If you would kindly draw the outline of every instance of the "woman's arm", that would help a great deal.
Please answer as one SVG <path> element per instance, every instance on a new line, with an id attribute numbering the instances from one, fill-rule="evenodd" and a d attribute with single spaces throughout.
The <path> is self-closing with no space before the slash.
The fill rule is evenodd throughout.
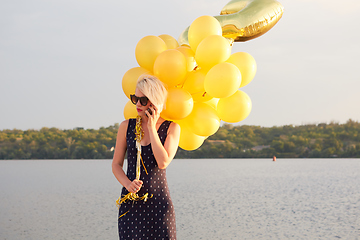
<path id="1" fill-rule="evenodd" d="M 142 185 L 142 181 L 138 180 L 130 181 L 123 170 L 123 166 L 126 150 L 127 150 L 126 135 L 129 120 L 125 120 L 120 124 L 119 129 L 117 135 L 115 150 L 112 163 L 112 171 L 117 180 L 130 192 L 134 193 L 138 191 Z"/>
<path id="2" fill-rule="evenodd" d="M 168 166 L 175 156 L 178 147 L 180 135 L 180 126 L 176 123 L 172 122 L 169 127 L 167 137 L 165 141 L 164 145 L 162 145 L 155 127 L 153 127 L 149 130 L 151 145 L 153 152 L 155 158 L 160 169 L 164 169 Z"/>

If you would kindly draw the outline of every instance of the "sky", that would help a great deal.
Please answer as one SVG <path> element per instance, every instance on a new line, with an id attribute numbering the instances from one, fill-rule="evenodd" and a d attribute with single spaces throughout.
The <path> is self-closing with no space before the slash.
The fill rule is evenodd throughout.
<path id="1" fill-rule="evenodd" d="M 121 80 L 126 71 L 138 65 L 135 58 L 135 48 L 138 41 L 148 35 L 168 34 L 177 39 L 183 31 L 198 17 L 205 15 L 216 16 L 230 0 L 187 0 L 177 1 L 155 0 L 151 1 L 87 0 L 13 0 L 0 2 L 0 129 L 39 129 L 43 127 L 65 129 L 80 127 L 96 129 L 113 125 L 124 120 L 123 111 L 125 104 L 128 100 L 122 90 Z M 359 40 L 360 2 L 356 0 L 279 0 L 284 7 L 283 17 L 269 32 L 255 39 L 244 42 L 235 42 L 232 52 L 247 52 L 255 58 L 257 65 L 257 73 L 252 82 L 241 89 L 249 95 L 252 101 L 252 111 L 246 119 L 233 125 L 255 125 L 264 127 L 313 124 L 336 122 L 341 124 L 350 119 L 360 122 L 360 74 L 359 67 L 360 45 Z"/>

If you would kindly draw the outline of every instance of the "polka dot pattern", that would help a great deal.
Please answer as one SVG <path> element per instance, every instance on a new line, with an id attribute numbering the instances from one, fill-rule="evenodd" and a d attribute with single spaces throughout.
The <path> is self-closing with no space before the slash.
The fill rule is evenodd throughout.
<path id="1" fill-rule="evenodd" d="M 120 218 L 118 222 L 119 234 L 120 240 L 127 239 L 133 239 L 144 240 L 148 239 L 169 240 L 176 240 L 176 230 L 175 213 L 167 183 L 166 174 L 166 169 L 159 169 L 153 154 L 150 144 L 146 146 L 142 146 L 142 157 L 149 175 L 147 175 L 142 165 L 140 178 L 143 182 L 143 186 L 137 194 L 142 197 L 146 192 L 154 196 L 146 201 L 148 202 L 141 201 L 133 202 L 131 201 L 121 204 L 119 211 L 119 216 L 128 211 L 130 211 Z M 134 131 L 136 122 L 136 119 L 130 119 L 127 131 L 127 158 L 128 162 L 127 175 L 131 181 L 135 179 L 136 175 L 135 171 L 136 161 L 136 143 Z M 158 129 L 158 135 L 163 145 L 167 136 L 167 131 L 171 123 L 170 121 L 164 121 Z M 126 195 L 128 192 L 126 188 L 122 188 L 122 195 Z"/>

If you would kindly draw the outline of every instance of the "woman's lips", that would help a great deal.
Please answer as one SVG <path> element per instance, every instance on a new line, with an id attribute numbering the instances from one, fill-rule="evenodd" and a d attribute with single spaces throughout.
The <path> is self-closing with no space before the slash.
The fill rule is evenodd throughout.
<path id="1" fill-rule="evenodd" d="M 142 110 L 138 108 L 137 107 L 137 112 L 141 112 Z"/>

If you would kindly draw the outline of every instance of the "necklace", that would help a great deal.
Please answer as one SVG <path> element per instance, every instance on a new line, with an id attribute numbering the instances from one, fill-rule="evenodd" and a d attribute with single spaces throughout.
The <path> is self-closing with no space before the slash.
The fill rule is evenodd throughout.
<path id="1" fill-rule="evenodd" d="M 134 129 L 136 144 L 137 152 L 136 173 L 136 179 L 139 180 L 140 178 L 140 166 L 141 168 L 140 162 L 141 162 L 144 168 L 146 174 L 148 174 L 141 156 L 141 143 L 140 143 L 144 136 L 144 132 L 142 128 L 142 118 L 139 116 L 137 116 L 136 121 L 135 129 Z M 149 197 L 151 198 L 148 193 L 146 193 L 141 197 L 136 193 L 129 192 L 128 194 L 122 197 L 120 196 L 116 203 L 117 206 L 120 207 L 120 205 L 128 200 L 133 201 L 133 203 L 136 201 L 144 200 L 145 203 Z M 120 218 L 130 211 L 129 209 L 128 211 L 118 217 Z"/>

